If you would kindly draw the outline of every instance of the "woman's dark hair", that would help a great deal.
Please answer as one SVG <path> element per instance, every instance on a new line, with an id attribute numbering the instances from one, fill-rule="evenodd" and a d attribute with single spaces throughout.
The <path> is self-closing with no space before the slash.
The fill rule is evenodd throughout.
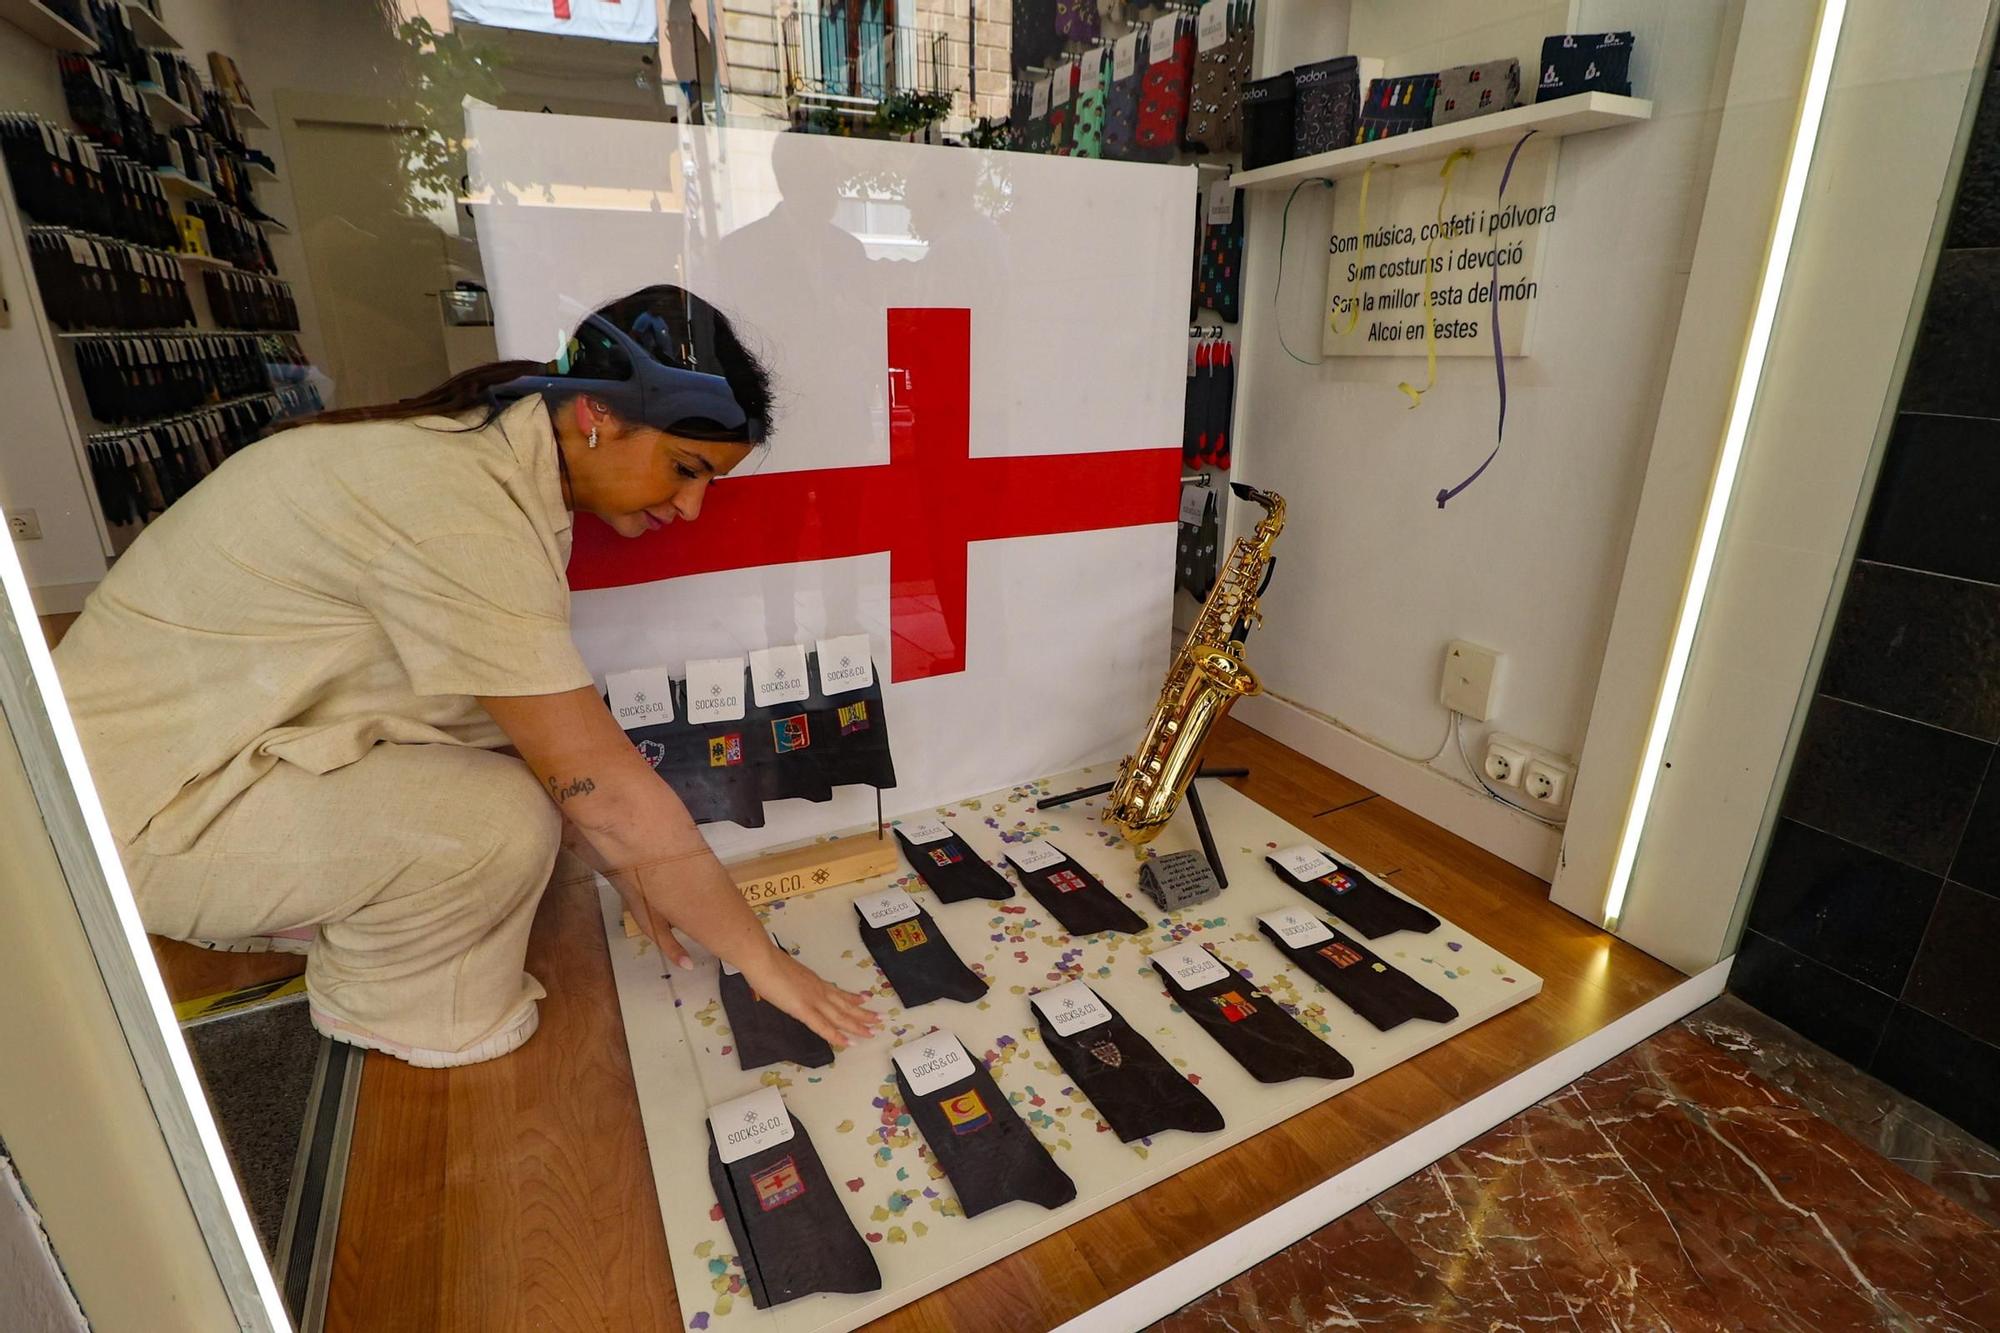
<path id="1" fill-rule="evenodd" d="M 673 285 L 661 284 L 642 289 L 601 307 L 593 313 L 629 335 L 637 333 L 642 321 L 665 323 L 668 334 L 665 344 L 674 348 L 702 347 L 700 365 L 691 365 L 680 354 L 664 360 L 672 366 L 722 374 L 737 402 L 751 419 L 769 423 L 773 407 L 770 374 L 756 354 L 746 347 L 727 317 L 700 297 Z M 424 393 L 389 404 L 336 409 L 281 423 L 272 432 L 301 425 L 400 420 L 481 412 L 481 418 L 471 429 L 486 427 L 503 408 L 492 391 L 524 376 L 559 374 L 553 365 L 523 360 L 486 363 L 457 374 Z M 580 379 L 608 374 L 587 355 L 565 364 L 566 372 Z M 575 351 L 588 339 L 569 343 Z M 697 341 L 694 326 L 699 324 L 702 336 Z"/>

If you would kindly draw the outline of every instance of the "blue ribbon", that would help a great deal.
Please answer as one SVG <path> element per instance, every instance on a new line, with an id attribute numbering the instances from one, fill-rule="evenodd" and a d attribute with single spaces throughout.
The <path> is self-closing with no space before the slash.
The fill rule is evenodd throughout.
<path id="1" fill-rule="evenodd" d="M 1495 242 L 1489 295 L 1489 317 L 1498 392 L 1498 414 L 1495 445 L 1490 453 L 1472 473 L 1453 488 L 1439 490 L 1435 502 L 1442 511 L 1448 501 L 1466 489 L 1483 474 L 1497 457 L 1503 439 L 1507 404 L 1507 386 L 1502 341 L 1498 323 L 1498 281 L 1499 273 L 1498 246 Z M 1520 138 L 1510 153 L 1496 195 L 1496 205 L 1503 200 L 1515 161 L 1527 141 L 1538 131 L 1529 128 Z"/>

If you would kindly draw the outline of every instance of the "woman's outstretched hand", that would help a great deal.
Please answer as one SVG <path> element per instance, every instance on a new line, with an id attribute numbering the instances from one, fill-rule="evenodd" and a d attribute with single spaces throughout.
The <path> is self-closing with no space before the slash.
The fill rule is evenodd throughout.
<path id="1" fill-rule="evenodd" d="M 810 1028 L 837 1050 L 873 1034 L 882 1025 L 882 1017 L 865 1006 L 866 995 L 839 989 L 794 958 L 773 946 L 768 955 L 740 968 L 745 977 L 761 996 Z"/>

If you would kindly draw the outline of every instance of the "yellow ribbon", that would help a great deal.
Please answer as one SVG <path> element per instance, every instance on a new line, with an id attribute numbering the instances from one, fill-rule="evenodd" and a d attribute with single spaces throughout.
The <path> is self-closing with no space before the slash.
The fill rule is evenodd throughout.
<path id="1" fill-rule="evenodd" d="M 1427 363 L 1427 379 L 1421 390 L 1406 382 L 1399 382 L 1398 389 L 1409 397 L 1411 411 L 1420 406 L 1423 396 L 1436 384 L 1437 356 L 1433 314 L 1433 292 L 1432 256 L 1439 233 L 1435 231 L 1425 250 L 1424 289 L 1422 307 Z M 1453 170 L 1461 159 L 1470 158 L 1475 151 L 1469 147 L 1462 147 L 1448 156 L 1441 170 L 1442 185 L 1435 221 L 1441 225 L 1446 209 Z"/>
<path id="2" fill-rule="evenodd" d="M 1350 286 L 1349 299 L 1350 317 L 1345 328 L 1341 328 L 1336 317 L 1329 310 L 1328 327 L 1335 333 L 1344 337 L 1357 326 L 1360 307 L 1358 289 L 1368 247 L 1366 217 L 1369 186 L 1376 163 L 1371 162 L 1364 170 L 1357 213 L 1357 230 L 1359 245 L 1355 262 L 1356 275 Z"/>

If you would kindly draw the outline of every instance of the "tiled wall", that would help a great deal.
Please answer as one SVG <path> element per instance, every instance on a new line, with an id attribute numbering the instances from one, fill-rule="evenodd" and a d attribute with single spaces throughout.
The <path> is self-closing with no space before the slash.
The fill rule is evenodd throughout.
<path id="1" fill-rule="evenodd" d="M 1748 1002 L 1994 1143 L 2000 1143 L 2000 765 L 1993 762 L 2000 735 L 2000 72 L 1989 75 L 1946 242 L 1927 302 L 1891 439 L 1752 907 L 1730 984 Z"/>

